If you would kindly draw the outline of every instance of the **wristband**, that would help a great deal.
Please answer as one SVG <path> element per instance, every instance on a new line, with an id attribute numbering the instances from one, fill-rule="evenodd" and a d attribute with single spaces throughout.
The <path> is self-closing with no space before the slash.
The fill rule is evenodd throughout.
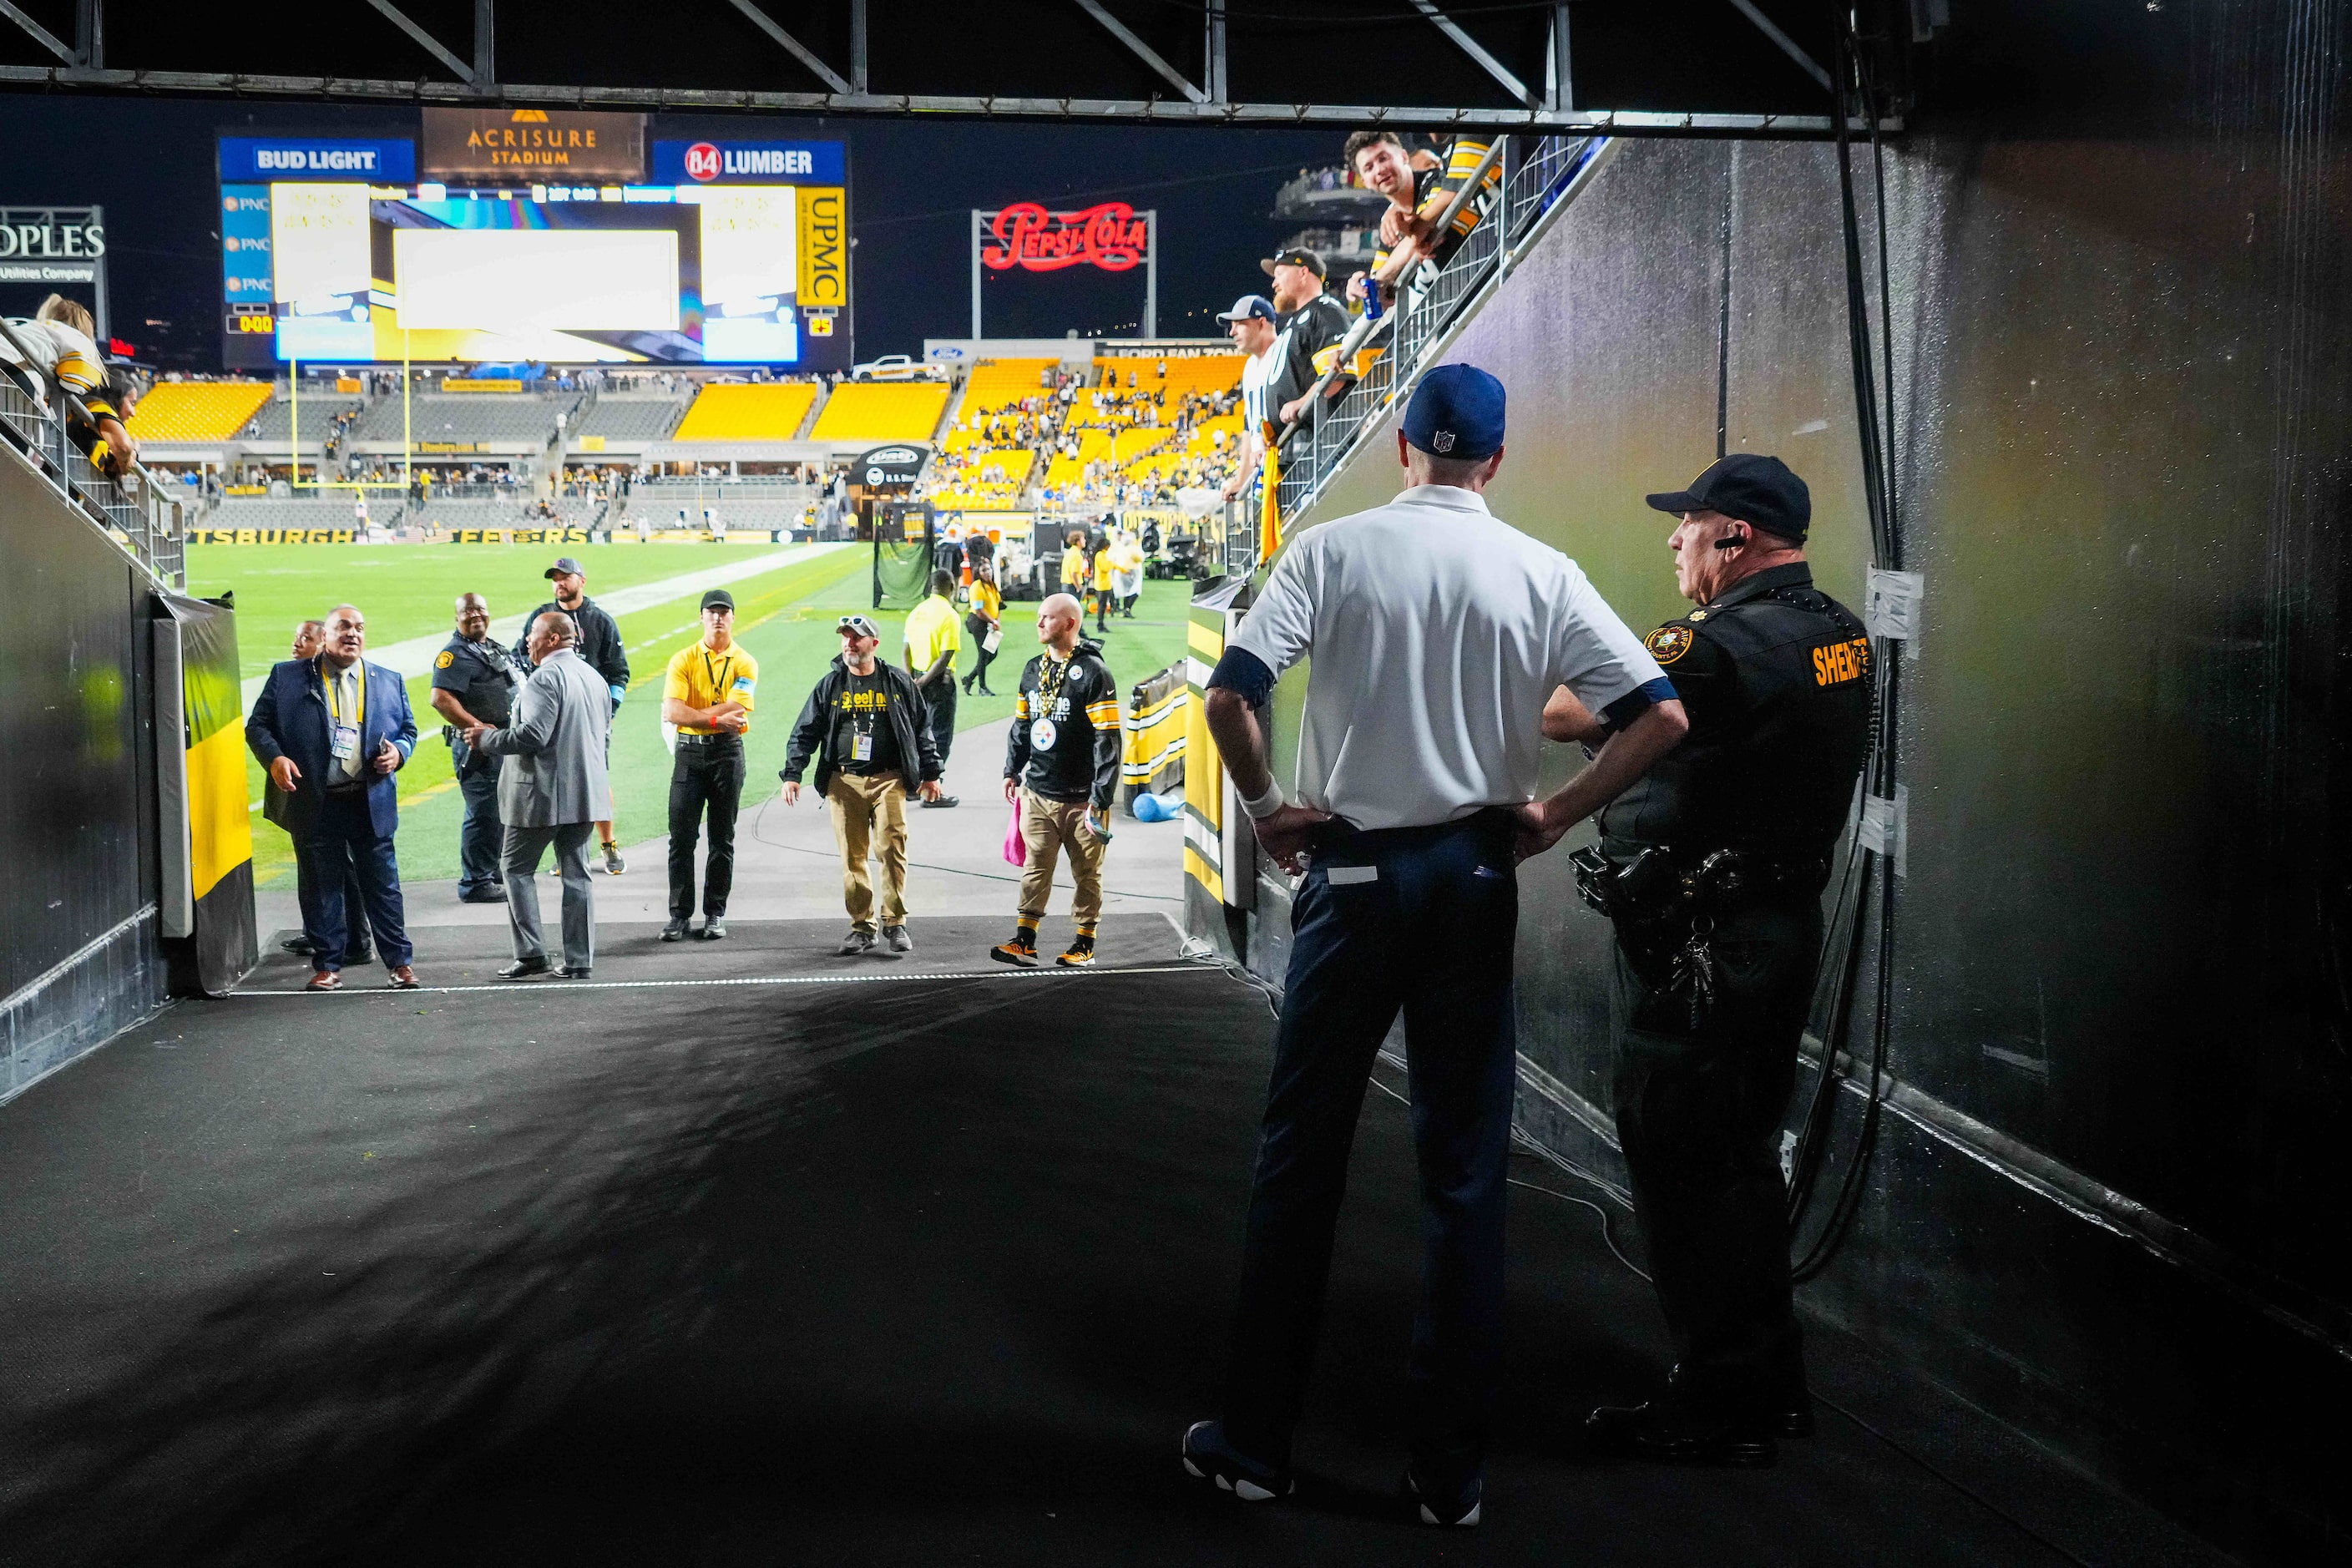
<path id="1" fill-rule="evenodd" d="M 1283 808 L 1286 803 L 1277 782 L 1270 782 L 1266 791 L 1254 798 L 1243 797 L 1240 802 L 1245 813 L 1255 821 L 1268 818 Z"/>

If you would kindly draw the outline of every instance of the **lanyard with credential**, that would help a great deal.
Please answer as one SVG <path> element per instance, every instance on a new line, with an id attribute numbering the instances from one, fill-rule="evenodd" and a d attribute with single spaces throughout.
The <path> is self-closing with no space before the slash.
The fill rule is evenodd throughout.
<path id="1" fill-rule="evenodd" d="M 364 734 L 365 687 L 365 667 L 363 659 L 354 661 L 353 668 L 357 671 L 357 692 L 354 715 L 355 727 L 361 734 Z M 339 726 L 341 722 L 338 695 L 340 677 L 327 677 L 322 658 L 319 663 L 332 722 Z"/>

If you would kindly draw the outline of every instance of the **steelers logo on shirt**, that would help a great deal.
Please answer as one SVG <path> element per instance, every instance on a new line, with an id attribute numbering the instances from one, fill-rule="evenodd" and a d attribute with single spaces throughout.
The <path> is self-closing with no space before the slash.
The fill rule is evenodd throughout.
<path id="1" fill-rule="evenodd" d="M 437 655 L 435 662 L 436 668 L 449 668 L 454 663 L 454 652 L 445 649 Z"/>
<path id="2" fill-rule="evenodd" d="M 1671 624 L 1660 627 L 1651 633 L 1645 640 L 1645 647 L 1661 666 L 1672 664 L 1687 653 L 1694 641 L 1694 633 L 1687 626 Z"/>

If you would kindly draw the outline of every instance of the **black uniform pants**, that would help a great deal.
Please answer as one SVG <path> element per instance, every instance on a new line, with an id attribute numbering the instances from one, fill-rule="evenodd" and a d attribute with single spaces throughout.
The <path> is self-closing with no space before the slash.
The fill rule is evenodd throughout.
<path id="1" fill-rule="evenodd" d="M 1792 1314 L 1786 1196 L 1778 1148 L 1823 935 L 1818 898 L 1801 894 L 1759 900 L 1719 919 L 1712 934 L 1718 979 L 1713 1008 L 1696 1033 L 1642 1026 L 1633 1021 L 1647 991 L 1621 938 L 1614 953 L 1612 996 L 1617 1058 L 1614 1083 L 1616 1120 L 1656 1290 L 1681 1366 L 1675 1395 L 1703 1408 L 1735 1411 L 1759 1407 L 1802 1374 L 1801 1336 Z"/>
<path id="2" fill-rule="evenodd" d="M 951 669 L 935 684 L 922 689 L 926 700 L 928 721 L 942 769 L 947 762 L 954 735 L 958 697 L 958 684 Z M 908 773 L 913 774 L 918 771 L 909 767 Z"/>
<path id="3" fill-rule="evenodd" d="M 1373 1059 L 1401 1010 L 1406 1025 L 1411 1126 L 1420 1171 L 1423 1276 L 1408 1366 L 1412 1450 L 1418 1473 L 1432 1485 L 1452 1489 L 1479 1470 L 1501 1378 L 1505 1198 L 1516 1064 L 1512 973 L 1517 897 L 1508 821 L 1497 812 L 1433 827 L 1318 834 L 1312 865 L 1292 904 L 1293 939 L 1255 1173 L 1223 1417 L 1231 1441 L 1261 1462 L 1286 1467 L 1306 1395 L 1353 1138 Z"/>
<path id="4" fill-rule="evenodd" d="M 709 837 L 701 908 L 707 919 L 725 916 L 731 887 L 735 830 L 746 771 L 742 741 L 733 736 L 690 740 L 682 734 L 675 758 L 668 801 L 668 850 L 669 914 L 674 921 L 690 918 L 695 907 L 695 852 L 706 813 Z"/>

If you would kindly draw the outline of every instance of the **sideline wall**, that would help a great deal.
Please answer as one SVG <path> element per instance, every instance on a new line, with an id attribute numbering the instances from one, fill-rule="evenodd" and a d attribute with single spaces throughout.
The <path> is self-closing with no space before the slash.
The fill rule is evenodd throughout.
<path id="1" fill-rule="evenodd" d="M 165 1000 L 166 967 L 159 938 L 149 588 L 135 564 L 37 478 L 15 450 L 0 445 L 0 1101 L 134 1022 Z"/>
<path id="2" fill-rule="evenodd" d="M 2352 1266 L 2340 1241 L 2352 1186 L 2342 775 L 2347 305 L 2341 168 L 2254 131 L 2165 142 L 1921 130 L 1888 150 L 1898 458 L 1909 566 L 1927 574 L 1927 630 L 1902 674 L 1903 779 L 1909 790 L 1907 873 L 1898 886 L 1890 1064 L 1897 1083 L 1853 1237 L 1802 1304 L 2237 1552 L 2291 1559 L 2352 1547 L 2340 1485 L 2352 1452 L 2328 1412 L 2352 1397 Z M 1509 456 L 1490 497 L 1497 514 L 1569 552 L 1638 631 L 1678 612 L 1661 520 L 1639 498 L 1685 482 L 1715 456 L 1720 398 L 1728 448 L 1781 454 L 1813 487 L 1818 578 L 1857 607 L 1866 560 L 1833 156 L 1828 146 L 1686 142 L 1629 144 L 1447 354 L 1496 371 L 1512 395 Z M 1523 1121 L 1555 1149 L 1623 1184 L 1611 1128 L 1602 924 L 1576 900 L 1564 847 L 1525 868 L 1519 946 Z M 1395 490 L 1391 437 L 1379 430 L 1307 521 L 1383 501 Z M 1287 942 L 1285 889 L 1263 874 L 1245 957 L 1278 980 Z M 1292 735 L 1303 680 L 1276 693 L 1277 733 Z M 1835 1143 L 1851 1146 L 1856 1100 L 1846 1097 Z M 1552 783 L 1576 760 L 1553 747 Z"/>

